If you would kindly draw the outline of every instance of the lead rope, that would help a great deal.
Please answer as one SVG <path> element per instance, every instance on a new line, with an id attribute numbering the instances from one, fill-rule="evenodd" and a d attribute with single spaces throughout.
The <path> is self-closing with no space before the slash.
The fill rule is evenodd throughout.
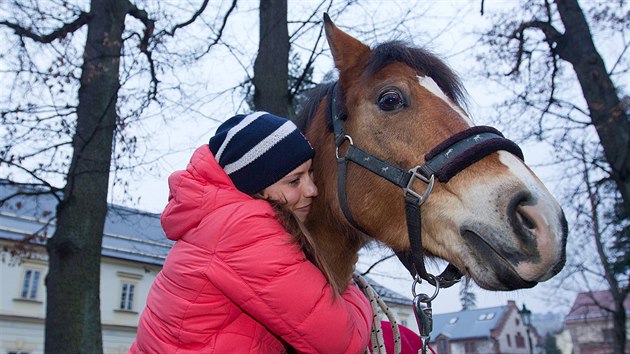
<path id="1" fill-rule="evenodd" d="M 394 354 L 401 354 L 401 343 L 400 332 L 395 317 L 388 307 L 378 294 L 361 275 L 355 273 L 353 276 L 354 281 L 366 297 L 370 300 L 370 304 L 374 314 L 371 330 L 371 350 L 372 354 L 386 354 L 386 350 L 382 331 L 381 322 L 378 318 L 379 311 L 386 315 L 390 323 L 392 330 L 394 342 Z M 370 353 L 370 349 L 366 349 L 366 353 Z"/>

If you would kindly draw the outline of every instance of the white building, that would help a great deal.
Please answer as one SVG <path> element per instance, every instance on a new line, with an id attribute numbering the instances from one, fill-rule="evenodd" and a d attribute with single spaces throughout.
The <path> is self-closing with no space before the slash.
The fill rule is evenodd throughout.
<path id="1" fill-rule="evenodd" d="M 573 353 L 578 354 L 612 354 L 615 352 L 614 347 L 614 329 L 612 309 L 615 308 L 612 294 L 607 289 L 602 291 L 582 292 L 577 295 L 575 300 L 569 313 L 565 319 L 565 329 L 571 333 Z M 624 303 L 626 318 L 626 337 L 630 339 L 630 297 L 626 297 Z M 630 353 L 630 340 L 627 340 L 625 346 L 625 353 Z"/>
<path id="2" fill-rule="evenodd" d="M 48 195 L 15 198 L 0 207 L 0 354 L 39 354 L 44 352 L 44 326 L 46 303 L 44 279 L 47 273 L 47 254 L 42 242 L 54 232 L 55 199 Z M 135 337 L 137 323 L 144 306 L 149 289 L 163 262 L 172 244 L 162 231 L 158 215 L 118 206 L 110 205 L 104 232 L 101 269 L 101 313 L 104 353 L 109 354 L 126 353 Z M 417 332 L 417 327 L 411 306 L 411 300 L 382 287 L 370 280 L 373 287 L 379 292 L 399 321 Z M 0 188 L 0 199 L 14 190 L 3 184 Z"/>
<path id="3" fill-rule="evenodd" d="M 55 201 L 50 194 L 14 199 L 0 207 L 0 276 L 2 287 L 0 294 L 0 353 L 32 354 L 43 353 L 46 298 L 44 279 L 47 273 L 47 254 L 42 241 L 54 232 Z M 150 287 L 170 248 L 172 243 L 166 239 L 161 229 L 158 215 L 145 213 L 132 209 L 111 205 L 107 217 L 103 241 L 100 290 L 104 353 L 126 353 L 135 336 L 137 323 Z M 12 187 L 3 186 L 0 190 L 0 199 L 12 191 Z M 20 242 L 30 238 L 28 243 Z"/>

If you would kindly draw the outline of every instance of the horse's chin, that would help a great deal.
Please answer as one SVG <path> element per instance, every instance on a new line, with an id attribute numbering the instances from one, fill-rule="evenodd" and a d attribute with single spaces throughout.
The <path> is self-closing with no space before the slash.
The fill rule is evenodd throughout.
<path id="1" fill-rule="evenodd" d="M 516 271 L 511 263 L 480 236 L 474 232 L 469 230 L 462 230 L 461 235 L 466 242 L 471 254 L 475 259 L 476 267 L 467 267 L 468 272 L 479 286 L 487 290 L 494 290 L 507 291 L 534 287 L 538 282 L 524 280 Z"/>

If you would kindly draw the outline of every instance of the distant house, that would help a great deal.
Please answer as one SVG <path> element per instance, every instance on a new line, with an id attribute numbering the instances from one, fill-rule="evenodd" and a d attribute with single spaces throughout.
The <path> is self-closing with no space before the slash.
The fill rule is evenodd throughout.
<path id="1" fill-rule="evenodd" d="M 596 291 L 579 293 L 576 298 L 569 313 L 565 319 L 565 328 L 570 331 L 573 343 L 574 354 L 603 354 L 614 353 L 613 348 L 613 328 L 612 315 L 608 309 L 614 309 L 612 297 L 609 291 Z M 630 298 L 626 297 L 624 305 L 627 320 L 626 325 L 626 336 L 630 339 Z M 630 341 L 626 342 L 625 352 L 630 354 Z"/>
<path id="2" fill-rule="evenodd" d="M 48 271 L 46 251 L 44 247 L 45 238 L 53 234 L 55 226 L 54 217 L 56 201 L 51 195 L 34 195 L 27 197 L 20 197 L 0 207 L 0 353 L 43 354 L 46 299 L 44 279 Z M 173 243 L 165 238 L 158 215 L 110 204 L 104 231 L 101 266 L 101 313 L 104 354 L 125 354 L 135 337 L 139 316 L 145 306 L 145 302 L 149 289 L 161 267 Z M 413 315 L 410 300 L 368 279 L 371 284 L 382 297 L 396 317 L 413 329 L 417 329 Z M 0 186 L 0 199 L 15 190 L 11 187 Z M 20 249 L 20 257 L 14 257 L 13 252 Z M 23 243 L 27 238 L 31 242 Z"/>
<path id="3" fill-rule="evenodd" d="M 20 197 L 0 207 L 0 276 L 2 283 L 0 294 L 0 353 L 38 354 L 43 352 L 45 311 L 46 307 L 46 291 L 44 279 L 48 271 L 47 254 L 44 246 L 45 238 L 54 232 L 55 199 L 50 195 L 36 195 L 27 197 Z M 160 225 L 159 216 L 123 207 L 110 205 L 107 216 L 102 247 L 100 298 L 104 353 L 111 354 L 125 354 L 134 339 L 139 315 L 143 310 L 149 289 L 161 267 L 172 243 L 166 239 Z M 3 185 L 0 189 L 0 199 L 15 190 Z M 11 255 L 16 249 L 20 252 L 18 257 Z M 31 242 L 22 242 L 26 238 L 30 238 Z"/>
<path id="4" fill-rule="evenodd" d="M 515 302 L 511 300 L 504 306 L 467 310 L 443 314 L 435 314 L 432 334 L 431 345 L 438 354 L 506 353 L 519 354 L 541 353 L 540 340 L 534 327 L 526 328 Z"/>

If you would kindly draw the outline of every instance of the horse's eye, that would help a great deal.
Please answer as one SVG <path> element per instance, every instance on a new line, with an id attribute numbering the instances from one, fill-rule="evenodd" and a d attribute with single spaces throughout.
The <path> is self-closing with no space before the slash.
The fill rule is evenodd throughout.
<path id="1" fill-rule="evenodd" d="M 382 93 L 378 98 L 377 103 L 380 109 L 384 111 L 393 111 L 401 108 L 405 106 L 405 102 L 403 98 L 401 93 L 397 90 L 390 89 Z"/>

